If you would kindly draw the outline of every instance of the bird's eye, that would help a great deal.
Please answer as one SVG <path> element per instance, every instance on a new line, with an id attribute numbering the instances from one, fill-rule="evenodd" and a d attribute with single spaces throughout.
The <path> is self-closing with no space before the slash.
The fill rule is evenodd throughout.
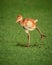
<path id="1" fill-rule="evenodd" d="M 15 18 L 18 19 L 20 19 L 20 17 Z"/>

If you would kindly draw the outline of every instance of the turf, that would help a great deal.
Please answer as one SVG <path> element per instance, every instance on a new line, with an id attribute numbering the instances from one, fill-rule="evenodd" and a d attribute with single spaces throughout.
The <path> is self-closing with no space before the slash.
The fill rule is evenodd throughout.
<path id="1" fill-rule="evenodd" d="M 52 0 L 40 0 L 42 1 L 38 0 L 33 0 L 35 1 L 29 0 L 2 0 L 4 1 L 0 0 L 0 65 L 52 65 L 52 7 L 51 9 L 52 4 Z M 24 18 L 28 18 L 27 17 L 36 19 L 37 17 L 38 21 L 37 24 L 42 31 L 46 36 L 46 38 L 42 41 L 41 42 L 40 35 L 36 30 L 35 30 L 31 32 L 30 31 L 31 37 L 31 47 L 27 47 L 29 48 L 22 46 L 25 44 L 27 44 L 27 37 L 26 33 L 25 33 L 23 28 L 18 24 L 16 24 L 16 17 L 18 14 L 22 14 Z M 19 44 L 20 42 L 21 46 L 18 45 L 17 47 L 18 42 Z"/>

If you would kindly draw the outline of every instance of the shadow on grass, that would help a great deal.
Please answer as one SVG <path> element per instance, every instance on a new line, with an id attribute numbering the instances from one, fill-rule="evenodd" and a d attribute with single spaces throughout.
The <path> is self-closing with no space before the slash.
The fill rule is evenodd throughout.
<path id="1" fill-rule="evenodd" d="M 40 48 L 38 44 L 36 44 L 28 46 L 24 44 L 21 44 L 19 41 L 16 45 L 16 46 L 25 47 L 39 47 Z"/>

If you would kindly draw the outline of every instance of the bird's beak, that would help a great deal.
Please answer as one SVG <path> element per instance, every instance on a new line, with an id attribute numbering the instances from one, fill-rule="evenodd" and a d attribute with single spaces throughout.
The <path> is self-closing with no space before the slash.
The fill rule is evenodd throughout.
<path id="1" fill-rule="evenodd" d="M 17 21 L 16 22 L 17 24 Z"/>
<path id="2" fill-rule="evenodd" d="M 17 23 L 20 21 L 16 20 L 16 24 Z"/>

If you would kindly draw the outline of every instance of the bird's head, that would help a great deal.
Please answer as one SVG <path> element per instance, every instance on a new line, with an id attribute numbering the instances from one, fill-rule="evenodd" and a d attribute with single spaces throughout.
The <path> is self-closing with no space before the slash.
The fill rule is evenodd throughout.
<path id="1" fill-rule="evenodd" d="M 23 19 L 22 15 L 18 15 L 16 19 L 16 23 L 18 23 L 23 20 Z"/>

